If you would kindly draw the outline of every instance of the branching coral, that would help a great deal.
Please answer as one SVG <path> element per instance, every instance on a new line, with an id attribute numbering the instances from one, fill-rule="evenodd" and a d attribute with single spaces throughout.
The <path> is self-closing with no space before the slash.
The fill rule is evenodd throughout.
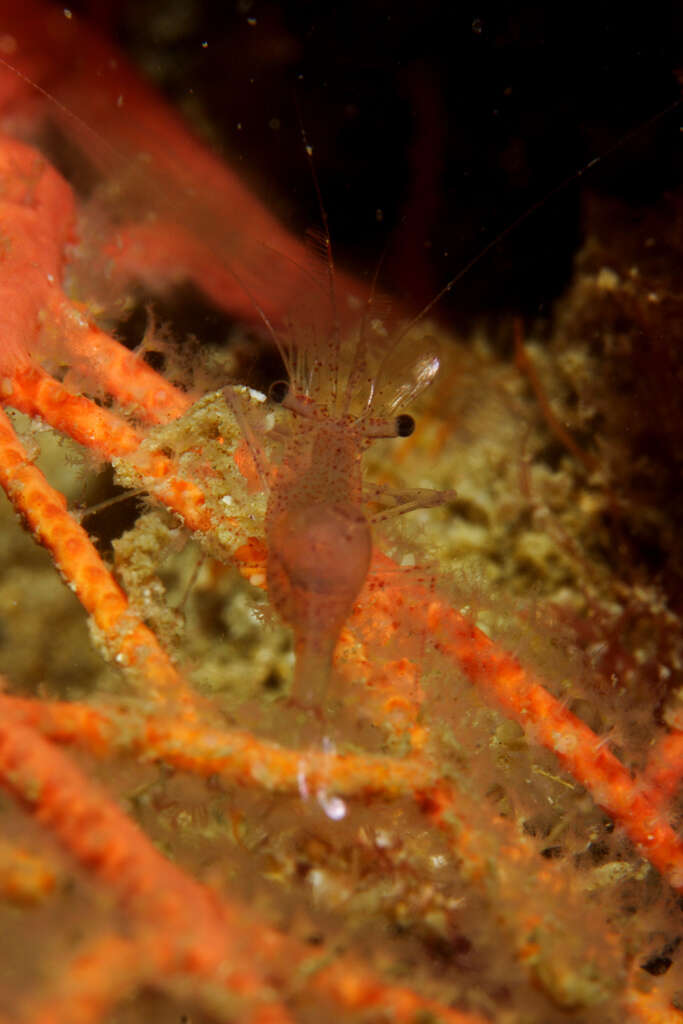
<path id="1" fill-rule="evenodd" d="M 480 342 L 468 349 L 453 342 L 441 386 L 400 458 L 392 451 L 374 465 L 376 478 L 458 490 L 448 509 L 416 512 L 403 528 L 377 534 L 369 576 L 337 645 L 331 689 L 324 708 L 334 745 L 292 743 L 306 733 L 308 712 L 287 701 L 292 661 L 288 633 L 269 619 L 261 590 L 265 584 L 264 504 L 247 441 L 270 459 L 280 442 L 284 421 L 244 391 L 237 415 L 218 390 L 199 398 L 175 388 L 103 331 L 62 289 L 64 245 L 73 235 L 72 191 L 32 147 L 4 138 L 5 307 L 16 314 L 4 337 L 2 400 L 13 410 L 0 421 L 1 482 L 24 524 L 48 553 L 41 564 L 6 516 L 2 610 L 9 628 L 1 649 L 8 678 L 0 702 L 0 774 L 4 788 L 0 880 L 2 927 L 14 937 L 0 976 L 0 1012 L 9 1020 L 68 1022 L 154 1019 L 190 1008 L 205 1021 L 384 1020 L 411 1022 L 676 1021 L 677 898 L 683 885 L 683 846 L 672 825 L 680 741 L 675 712 L 633 679 L 605 673 L 603 647 L 577 655 L 583 623 L 595 629 L 596 645 L 614 640 L 601 626 L 618 586 L 615 564 L 592 548 L 597 509 L 614 506 L 620 474 L 579 441 L 548 457 L 573 361 L 563 348 L 572 306 L 546 354 L 518 339 L 521 373 Z M 275 321 L 300 289 L 302 250 L 119 62 L 116 81 L 142 125 L 150 117 L 168 146 L 225 184 L 253 215 L 210 250 L 201 231 L 211 219 L 200 199 L 198 214 L 165 160 L 150 159 L 149 180 L 164 183 L 163 201 L 139 231 L 126 222 L 146 192 L 118 182 L 120 206 L 107 251 L 124 302 L 128 277 L 193 277 L 214 299 L 240 315 L 255 315 L 244 297 L 254 280 L 258 230 L 291 257 L 271 279 L 266 308 Z M 71 438 L 94 459 L 114 465 L 119 483 L 147 494 L 150 508 L 122 526 L 110 548 L 81 524 L 55 485 L 81 498 L 71 442 L 34 456 L 44 423 Z M 35 59 L 42 30 L 66 48 L 84 32 L 25 4 Z M 92 270 L 94 230 L 103 226 L 94 199 L 83 216 L 82 242 Z M 17 21 L 14 59 L 36 78 L 41 68 L 30 62 Z M 446 566 L 475 553 L 477 569 L 451 580 Z M 49 102 L 31 116 L 73 122 Z M 108 87 L 88 95 L 112 115 Z M 643 661 L 635 630 L 629 650 L 634 666 Z M 89 53 L 113 59 L 105 45 L 94 39 Z M 57 578 L 56 567 L 85 610 L 84 615 Z M 103 206 L 116 211 L 116 177 Z M 48 241 L 35 252 L 36 220 Z M 86 621 L 101 659 L 86 645 Z M 163 218 L 178 209 L 182 230 Z M 342 277 L 340 294 L 353 293 L 355 284 Z M 135 151 L 137 127 L 122 138 Z"/>

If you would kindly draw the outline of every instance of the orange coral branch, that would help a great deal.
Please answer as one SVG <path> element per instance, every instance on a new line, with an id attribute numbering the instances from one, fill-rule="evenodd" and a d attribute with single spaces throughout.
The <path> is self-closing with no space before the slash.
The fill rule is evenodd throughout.
<path id="1" fill-rule="evenodd" d="M 56 881 L 56 873 L 52 866 L 42 857 L 24 848 L 13 845 L 4 840 L 0 840 L 0 898 L 16 904 L 32 904 L 42 902 L 54 889 Z"/>
<path id="2" fill-rule="evenodd" d="M 648 992 L 639 991 L 638 987 L 635 985 L 627 991 L 625 999 L 625 1010 L 632 1015 L 634 1020 L 642 1024 L 681 1024 L 683 1020 L 683 1012 L 673 1004 L 670 998 L 655 990 Z"/>
<path id="3" fill-rule="evenodd" d="M 99 938 L 88 945 L 63 967 L 50 993 L 36 1005 L 29 1006 L 25 1015 L 26 1024 L 98 1024 L 109 1011 L 144 987 L 167 989 L 173 994 L 174 984 L 178 984 L 178 966 L 163 943 L 154 942 L 147 929 L 130 939 L 114 936 Z M 182 992 L 186 999 L 189 994 L 198 1005 L 206 1005 L 214 1020 L 233 1021 L 236 1009 L 245 1024 L 293 1024 L 293 1019 L 282 1004 L 275 1002 L 249 1004 L 237 998 L 210 974 L 187 978 L 182 971 Z"/>
<path id="4" fill-rule="evenodd" d="M 340 796 L 361 796 L 380 795 L 387 798 L 412 795 L 417 791 L 426 789 L 435 781 L 434 771 L 426 762 L 413 759 L 403 761 L 380 756 L 331 754 L 315 749 L 308 751 L 291 750 L 239 730 L 217 730 L 203 725 L 178 722 L 170 717 L 144 716 L 65 702 L 33 701 L 2 694 L 0 698 L 0 707 L 54 739 L 64 742 L 80 742 L 99 755 L 124 746 L 148 758 L 159 759 L 176 768 L 204 776 L 223 775 L 242 785 L 255 784 L 270 792 L 299 793 L 304 776 L 307 788 L 314 792 L 323 787 L 330 787 Z"/>
<path id="5" fill-rule="evenodd" d="M 675 793 L 683 778 L 683 732 L 673 730 L 658 740 L 651 752 L 644 775 L 644 780 L 648 787 L 653 801 L 658 807 L 664 807 Z"/>
<path id="6" fill-rule="evenodd" d="M 622 764 L 608 749 L 607 744 L 528 673 L 513 656 L 497 647 L 481 630 L 424 586 L 413 584 L 400 586 L 401 570 L 389 559 L 377 553 L 374 557 L 374 571 L 354 611 L 353 623 L 363 637 L 374 631 L 376 642 L 386 645 L 404 622 L 421 631 L 436 650 L 446 657 L 481 690 L 494 698 L 504 711 L 520 723 L 531 740 L 551 750 L 573 777 L 589 790 L 594 800 L 621 826 L 638 849 L 679 891 L 683 889 L 683 842 L 664 819 L 646 783 L 632 779 Z"/>
<path id="7" fill-rule="evenodd" d="M 198 533 L 210 532 L 216 524 L 203 492 L 197 485 L 179 475 L 173 461 L 161 453 L 143 446 L 143 437 L 119 417 L 81 395 L 75 395 L 39 368 L 30 366 L 17 372 L 11 383 L 6 386 L 3 401 L 29 415 L 38 416 L 50 425 L 88 448 L 107 461 L 127 460 L 129 465 L 140 477 L 141 482 L 149 492 L 182 518 L 188 528 Z M 238 526 L 230 517 L 222 516 L 221 523 Z"/>
<path id="8" fill-rule="evenodd" d="M 106 796 L 59 753 L 31 730 L 11 718 L 0 723 L 0 781 L 33 810 L 38 821 L 51 831 L 68 851 L 135 916 L 147 941 L 153 942 L 155 954 L 170 970 L 212 976 L 241 998 L 262 1001 L 267 985 L 249 965 L 248 952 L 233 938 L 241 912 L 220 906 L 212 894 L 163 858 L 142 833 Z M 264 928 L 256 936 L 267 949 L 270 934 Z M 250 934 L 248 927 L 242 940 L 248 948 Z"/>
<path id="9" fill-rule="evenodd" d="M 565 876 L 552 865 L 541 862 L 531 842 L 513 834 L 503 819 L 485 822 L 471 800 L 440 779 L 438 768 L 424 756 L 402 759 L 365 755 L 338 755 L 316 750 L 304 752 L 286 749 L 243 732 L 211 729 L 199 724 L 184 725 L 158 716 L 137 717 L 127 713 L 58 702 L 39 702 L 0 695 L 0 709 L 62 742 L 80 742 L 99 754 L 125 746 L 142 757 L 158 759 L 170 766 L 204 776 L 221 775 L 241 785 L 254 785 L 271 793 L 326 793 L 358 799 L 410 797 L 445 834 L 465 876 L 484 893 L 512 938 L 519 961 L 536 979 L 555 970 L 553 998 L 568 1004 L 587 961 L 596 964 L 605 959 L 599 971 L 593 965 L 586 973 L 615 982 L 619 975 L 614 937 L 602 932 L 599 945 L 591 945 L 584 936 L 567 936 L 557 922 L 554 908 L 559 897 L 565 904 L 572 899 Z M 604 998 L 600 982 L 594 982 L 596 998 Z"/>
<path id="10" fill-rule="evenodd" d="M 253 924 L 243 908 L 226 904 L 163 858 L 134 824 L 54 748 L 10 713 L 0 723 L 0 782 L 31 808 L 36 817 L 99 882 L 108 887 L 141 925 L 143 964 L 148 943 L 154 959 L 165 974 L 180 973 L 209 978 L 249 1003 L 256 1004 L 254 1020 L 288 1021 L 287 1012 L 265 994 L 269 991 L 263 977 L 251 966 L 257 959 L 280 963 L 287 947 L 290 957 L 286 975 L 292 970 L 291 955 L 301 968 L 305 985 L 351 1009 L 373 1008 L 394 1011 L 397 1021 L 409 1022 L 417 1012 L 428 1010 L 448 1024 L 485 1024 L 480 1016 L 448 1009 L 398 986 L 387 985 L 353 964 L 338 964 L 333 968 L 319 969 L 313 956 L 268 928 Z M 130 965 L 127 946 L 114 942 L 113 961 L 120 968 Z M 112 953 L 112 948 L 97 947 L 97 960 Z M 76 975 L 89 964 L 76 964 Z M 102 999 L 101 987 L 91 998 Z M 98 1019 L 92 1013 L 85 1021 Z"/>
<path id="11" fill-rule="evenodd" d="M 125 997 L 133 995 L 142 983 L 151 981 L 154 976 L 148 957 L 144 956 L 140 943 L 115 936 L 105 936 L 80 951 L 71 962 L 63 966 L 47 997 L 28 1006 L 24 1014 L 25 1024 L 96 1024 Z"/>
<path id="12" fill-rule="evenodd" d="M 144 683 L 146 694 L 151 699 L 176 701 L 189 710 L 195 703 L 195 699 L 153 634 L 132 611 L 125 595 L 114 581 L 86 533 L 69 515 L 64 497 L 50 486 L 41 472 L 31 464 L 29 457 L 16 436 L 6 415 L 0 410 L 0 484 L 39 542 L 51 552 L 56 565 L 76 594 L 103 637 L 103 641 L 110 657 Z"/>
<path id="13" fill-rule="evenodd" d="M 322 970 L 315 978 L 315 989 L 322 994 L 330 996 L 347 1010 L 373 1011 L 389 1015 L 389 1019 L 396 1024 L 411 1024 L 422 1019 L 430 1020 L 430 1015 L 443 1024 L 487 1024 L 481 1015 L 444 1008 L 434 1000 L 423 999 L 405 986 L 385 986 L 366 972 L 351 973 L 343 964 L 334 964 Z"/>
<path id="14" fill-rule="evenodd" d="M 191 398 L 159 375 L 136 354 L 88 321 L 75 305 L 60 295 L 52 296 L 51 310 L 56 329 L 63 332 L 63 345 L 70 364 L 79 378 L 92 382 L 96 390 L 114 397 L 120 405 L 142 422 L 150 424 L 167 423 L 181 416 L 190 406 Z"/>
<path id="15" fill-rule="evenodd" d="M 639 783 L 633 780 L 623 766 L 596 734 L 528 674 L 514 657 L 497 649 L 488 637 L 442 601 L 431 599 L 422 617 L 438 650 L 454 662 L 482 690 L 492 695 L 502 708 L 521 724 L 531 738 L 553 752 L 574 778 L 587 788 L 595 800 L 624 830 L 643 856 L 668 878 L 674 888 L 683 892 L 683 843 L 664 820 Z"/>
<path id="16" fill-rule="evenodd" d="M 74 394 L 38 366 L 29 366 L 17 370 L 11 381 L 7 382 L 2 397 L 4 403 L 32 417 L 39 417 L 51 426 L 88 448 L 101 458 L 108 460 L 115 456 L 122 456 L 136 451 L 143 438 L 121 418 L 101 407 L 82 395 Z"/>

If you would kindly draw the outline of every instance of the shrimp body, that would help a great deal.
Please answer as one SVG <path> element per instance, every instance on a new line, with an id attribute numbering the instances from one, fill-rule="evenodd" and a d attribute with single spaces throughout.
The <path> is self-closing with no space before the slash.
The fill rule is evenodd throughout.
<path id="1" fill-rule="evenodd" d="M 323 238 L 329 284 L 330 328 L 322 331 L 314 319 L 307 331 L 290 323 L 277 332 L 261 310 L 262 318 L 280 352 L 290 380 L 277 382 L 271 388 L 270 397 L 292 413 L 278 462 L 259 471 L 269 493 L 265 520 L 268 592 L 273 607 L 293 630 L 296 659 L 293 690 L 294 701 L 319 711 L 326 696 L 335 645 L 364 583 L 372 554 L 371 523 L 363 508 L 369 497 L 363 487 L 362 456 L 374 438 L 406 436 L 413 430 L 413 417 L 394 414 L 427 387 L 440 367 L 434 339 L 411 334 L 412 324 L 392 338 L 373 313 L 374 285 L 360 317 L 348 315 L 353 304 L 339 313 L 329 239 Z M 426 503 L 414 491 L 404 507 L 396 506 L 398 512 Z M 347 337 L 348 319 L 356 319 L 355 337 Z"/>
<path id="2" fill-rule="evenodd" d="M 289 445 L 286 461 L 277 469 L 271 487 L 266 518 L 268 590 L 273 605 L 294 631 L 296 662 L 293 693 L 297 700 L 304 705 L 319 705 L 326 690 L 335 644 L 364 582 L 369 567 L 372 547 L 371 528 L 362 508 L 361 439 L 349 423 L 324 419 L 303 425 Z"/>

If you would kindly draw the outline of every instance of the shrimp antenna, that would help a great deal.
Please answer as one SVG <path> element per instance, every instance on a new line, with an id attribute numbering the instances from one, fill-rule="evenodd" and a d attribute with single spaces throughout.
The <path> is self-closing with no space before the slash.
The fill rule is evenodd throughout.
<path id="1" fill-rule="evenodd" d="M 310 269 L 287 254 L 266 243 L 259 243 L 264 250 L 273 254 L 278 258 L 284 261 L 298 270 L 314 287 L 320 291 L 325 291 L 320 279 L 315 276 Z"/>
<path id="2" fill-rule="evenodd" d="M 638 124 L 601 153 L 595 156 L 579 169 L 572 172 L 555 185 L 544 195 L 510 223 L 473 256 L 410 321 L 399 334 L 392 347 L 394 348 L 469 271 L 492 250 L 524 223 L 544 207 L 559 193 L 625 145 L 645 128 L 655 124 L 681 106 L 683 99 L 679 98 L 645 121 Z"/>
<path id="3" fill-rule="evenodd" d="M 334 348 L 334 371 L 332 383 L 333 399 L 336 405 L 338 387 L 338 372 L 341 342 L 341 326 L 338 307 L 335 283 L 335 269 L 327 214 L 323 200 L 318 176 L 313 156 L 313 147 L 309 142 L 298 101 L 295 95 L 295 100 L 301 136 L 315 191 L 324 235 L 323 241 L 326 260 L 329 294 L 332 316 L 332 337 Z"/>
<path id="4" fill-rule="evenodd" d="M 231 265 L 224 263 L 225 268 L 250 301 L 255 311 L 258 315 L 282 358 L 288 373 L 290 369 L 290 361 L 289 354 L 286 349 L 266 312 L 257 300 L 251 291 Z"/>
<path id="5" fill-rule="evenodd" d="M 377 292 L 377 286 L 380 274 L 389 246 L 389 240 L 384 246 L 376 263 L 371 282 L 370 289 L 363 307 L 358 333 L 358 339 L 355 346 L 347 383 L 344 413 L 348 412 L 350 403 L 366 363 L 366 355 L 365 332 L 369 313 L 373 306 Z M 371 391 L 369 401 L 372 395 Z"/>
<path id="6" fill-rule="evenodd" d="M 93 140 L 123 165 L 128 162 L 122 153 L 110 142 L 87 122 L 32 78 L 9 61 L 0 56 L 0 65 L 6 68 L 27 85 L 41 96 L 67 120 L 76 125 L 89 138 Z"/>

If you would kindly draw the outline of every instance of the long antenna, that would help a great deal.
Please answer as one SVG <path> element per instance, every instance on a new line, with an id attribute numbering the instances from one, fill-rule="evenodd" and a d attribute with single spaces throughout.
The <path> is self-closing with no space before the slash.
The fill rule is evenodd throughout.
<path id="1" fill-rule="evenodd" d="M 76 125 L 89 138 L 93 140 L 101 147 L 123 164 L 128 162 L 126 156 L 92 126 L 55 96 L 15 65 L 0 56 L 0 66 L 4 67 L 41 96 L 68 121 Z"/>
<path id="2" fill-rule="evenodd" d="M 332 327 L 335 356 L 334 374 L 332 383 L 333 391 L 333 402 L 336 407 L 338 392 L 339 363 L 341 344 L 341 324 L 338 307 L 335 282 L 335 269 L 327 214 L 323 200 L 313 154 L 313 148 L 308 139 L 297 96 L 295 100 L 299 122 L 300 132 L 314 187 L 318 204 L 320 218 L 323 229 L 329 292 L 332 316 Z"/>
<path id="3" fill-rule="evenodd" d="M 504 228 L 470 259 L 406 325 L 395 340 L 394 346 L 421 321 L 438 302 L 481 260 L 520 226 L 551 201 L 559 193 L 573 182 L 579 179 L 601 162 L 624 146 L 645 128 L 655 124 L 681 106 L 683 98 L 679 98 L 645 121 L 638 124 L 601 153 L 594 157 L 587 163 L 564 178 Z"/>

